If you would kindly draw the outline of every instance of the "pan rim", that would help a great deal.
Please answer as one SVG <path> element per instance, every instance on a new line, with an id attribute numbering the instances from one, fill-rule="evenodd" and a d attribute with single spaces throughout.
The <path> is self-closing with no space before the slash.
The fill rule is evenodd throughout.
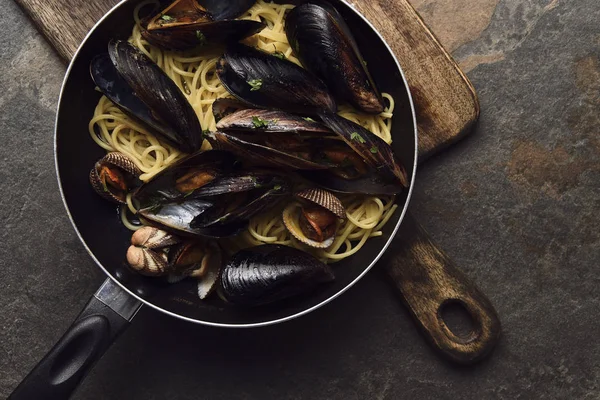
<path id="1" fill-rule="evenodd" d="M 310 307 L 287 316 L 266 321 L 242 324 L 213 322 L 187 317 L 160 307 L 134 293 L 111 275 L 90 249 L 77 227 L 66 200 L 60 175 L 58 160 L 58 123 L 64 91 L 72 69 L 79 55 L 89 38 L 106 19 L 125 4 L 134 0 L 122 0 L 104 14 L 88 32 L 74 54 L 65 73 L 59 96 L 54 127 L 54 151 L 55 171 L 61 198 L 69 219 L 78 238 L 87 252 L 104 274 L 129 295 L 148 307 L 175 318 L 201 325 L 225 328 L 249 328 L 267 326 L 289 321 L 307 314 L 329 303 L 351 288 L 371 270 L 387 250 L 397 233 L 407 212 L 412 195 L 416 176 L 418 156 L 418 132 L 415 109 L 412 94 L 404 72 L 395 54 L 388 43 L 368 19 L 346 0 L 335 0 L 341 3 L 364 21 L 383 43 L 395 62 L 407 92 L 412 119 L 415 148 L 414 149 L 412 174 L 406 199 L 400 216 L 385 244 L 366 268 L 344 287 L 320 302 Z"/>

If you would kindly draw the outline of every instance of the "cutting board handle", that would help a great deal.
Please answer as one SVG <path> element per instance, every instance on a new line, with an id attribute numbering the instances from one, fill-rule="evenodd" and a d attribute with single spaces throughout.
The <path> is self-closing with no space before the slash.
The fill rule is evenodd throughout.
<path id="1" fill-rule="evenodd" d="M 400 290 L 401 296 L 426 337 L 437 351 L 451 361 L 466 365 L 473 364 L 481 360 L 491 352 L 498 342 L 501 332 L 501 325 L 495 309 L 489 300 L 464 273 L 460 271 L 447 255 L 434 244 L 427 233 L 410 214 L 406 214 L 395 241 L 396 249 L 388 251 L 388 257 L 384 262 L 387 271 L 395 287 Z M 473 328 L 467 335 L 456 335 L 448 326 L 443 317 L 443 309 L 451 304 L 462 306 L 471 317 Z"/>

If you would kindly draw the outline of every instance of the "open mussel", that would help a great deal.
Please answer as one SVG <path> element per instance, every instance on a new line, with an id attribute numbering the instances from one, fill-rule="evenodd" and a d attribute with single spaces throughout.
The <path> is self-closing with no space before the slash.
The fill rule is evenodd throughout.
<path id="1" fill-rule="evenodd" d="M 332 245 L 336 234 L 339 219 L 346 219 L 346 213 L 341 201 L 332 193 L 322 189 L 316 188 L 309 188 L 299 192 L 295 195 L 300 201 L 300 203 L 292 203 L 285 208 L 282 216 L 284 224 L 289 232 L 299 241 L 311 247 L 320 248 L 326 248 Z"/>
<path id="2" fill-rule="evenodd" d="M 222 119 L 228 115 L 240 110 L 248 108 L 248 104 L 236 98 L 219 98 L 214 101 L 212 105 L 212 110 L 215 120 L 217 123 Z"/>
<path id="3" fill-rule="evenodd" d="M 94 190 L 100 195 L 110 201 L 124 204 L 128 193 L 131 189 L 139 184 L 138 176 L 142 173 L 131 159 L 121 153 L 115 152 L 111 152 L 95 163 L 94 167 L 90 172 L 89 179 Z"/>
<path id="4" fill-rule="evenodd" d="M 383 100 L 367 68 L 366 63 L 362 57 L 356 42 L 341 15 L 331 5 L 303 4 L 291 10 L 286 19 L 285 28 L 288 40 L 302 64 L 321 79 L 328 87 L 339 102 L 348 102 L 358 109 L 375 115 L 384 111 L 384 105 Z"/>
<path id="5" fill-rule="evenodd" d="M 247 20 L 227 20 L 242 13 L 248 8 L 252 6 L 249 1 L 204 1 L 202 6 L 195 0 L 177 0 L 161 11 L 147 20 L 143 25 L 141 34 L 147 41 L 155 46 L 171 50 L 186 50 L 194 48 L 198 48 L 218 46 L 238 41 L 257 33 L 266 27 L 262 22 Z"/>
<path id="6" fill-rule="evenodd" d="M 283 60 L 268 53 L 240 44 L 233 44 L 228 47 L 225 53 L 217 63 L 217 74 L 222 83 L 231 94 L 256 108 L 265 108 L 282 110 L 303 115 L 316 115 L 319 111 L 326 110 L 334 113 L 337 108 L 335 101 L 324 84 L 310 72 L 287 60 Z"/>
<path id="7" fill-rule="evenodd" d="M 263 245 L 239 251 L 231 259 L 223 268 L 220 279 L 222 296 L 231 304 L 243 306 L 256 306 L 270 303 L 311 291 L 322 284 L 334 280 L 334 274 L 330 267 L 303 251 L 290 247 L 278 245 Z"/>
<path id="8" fill-rule="evenodd" d="M 396 181 L 404 187 L 408 187 L 408 178 L 405 170 L 395 158 L 391 147 L 384 140 L 361 126 L 351 121 L 336 114 L 325 112 L 321 112 L 319 116 L 324 124 L 336 134 L 364 160 L 382 179 L 390 181 Z"/>
<path id="9" fill-rule="evenodd" d="M 132 45 L 124 41 L 110 41 L 108 48 L 108 56 L 100 55 L 93 59 L 90 67 L 92 78 L 98 87 L 100 91 L 128 115 L 141 122 L 167 142 L 182 151 L 190 153 L 199 149 L 202 142 L 202 130 L 198 119 L 192 107 L 176 84 L 148 57 Z"/>

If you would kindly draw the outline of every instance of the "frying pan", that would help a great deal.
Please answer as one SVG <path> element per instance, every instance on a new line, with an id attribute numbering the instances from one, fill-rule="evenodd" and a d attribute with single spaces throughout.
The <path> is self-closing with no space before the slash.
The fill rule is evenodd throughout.
<path id="1" fill-rule="evenodd" d="M 60 340 L 11 394 L 10 399 L 64 399 L 69 397 L 92 366 L 129 324 L 142 305 L 193 323 L 230 328 L 257 327 L 283 322 L 303 315 L 327 303 L 343 293 L 365 275 L 385 253 L 406 217 L 401 233 L 404 242 L 413 245 L 389 250 L 393 257 L 385 262 L 394 282 L 403 290 L 403 298 L 431 342 L 448 357 L 460 362 L 472 362 L 489 353 L 498 336 L 500 324 L 489 301 L 441 253 L 437 254 L 426 234 L 406 212 L 415 179 L 417 160 L 417 132 L 415 114 L 409 88 L 398 61 L 384 40 L 370 23 L 343 0 L 330 0 L 350 26 L 379 88 L 391 94 L 397 101 L 392 132 L 394 152 L 410 176 L 410 187 L 396 198 L 398 209 L 383 230 L 383 236 L 368 241 L 361 251 L 334 265 L 336 280 L 308 295 L 294 298 L 273 305 L 250 309 L 239 309 L 226 305 L 216 298 L 201 302 L 197 297 L 195 284 L 191 280 L 172 285 L 133 273 L 125 265 L 124 257 L 132 234 L 121 224 L 117 208 L 96 195 L 89 185 L 88 174 L 93 165 L 105 153 L 89 138 L 87 126 L 99 97 L 89 76 L 89 63 L 95 55 L 105 52 L 109 38 L 128 38 L 133 24 L 132 16 L 136 1 L 124 0 L 108 12 L 90 31 L 76 53 L 67 71 L 60 95 L 55 131 L 55 161 L 62 197 L 72 223 L 86 250 L 108 277 Z M 456 301 L 467 309 L 476 327 L 468 337 L 456 337 L 444 323 L 441 316 L 442 306 Z M 408 270 L 394 263 L 393 254 L 410 249 L 421 248 L 415 254 L 409 254 L 422 268 Z M 433 268 L 419 261 L 430 250 L 429 259 L 436 262 Z"/>

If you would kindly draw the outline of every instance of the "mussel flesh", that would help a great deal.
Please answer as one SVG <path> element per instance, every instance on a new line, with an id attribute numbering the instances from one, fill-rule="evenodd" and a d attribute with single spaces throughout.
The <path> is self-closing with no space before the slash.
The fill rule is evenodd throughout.
<path id="1" fill-rule="evenodd" d="M 408 187 L 408 177 L 406 171 L 397 161 L 390 146 L 381 138 L 357 124 L 336 114 L 326 112 L 322 112 L 319 116 L 324 124 L 342 139 L 358 154 L 362 157 L 364 161 L 376 171 L 383 179 L 392 181 L 395 180 L 400 183 L 403 187 Z"/>
<path id="2" fill-rule="evenodd" d="M 319 248 L 327 248 L 333 243 L 337 229 L 338 219 L 346 219 L 346 213 L 341 201 L 331 193 L 325 190 L 317 188 L 309 188 L 296 193 L 296 197 L 301 200 L 301 203 L 293 203 L 286 207 L 283 212 L 283 220 L 284 224 L 290 233 L 298 240 L 312 247 Z"/>
<path id="3" fill-rule="evenodd" d="M 330 5 L 303 4 L 291 10 L 286 19 L 285 28 L 288 40 L 302 64 L 321 79 L 330 89 L 338 101 L 344 101 L 348 102 L 358 109 L 371 114 L 377 114 L 384 111 L 384 105 L 383 100 L 369 72 L 349 28 L 338 11 Z"/>
<path id="4" fill-rule="evenodd" d="M 299 133 L 306 134 L 310 133 L 318 135 L 322 134 L 331 136 L 332 132 L 322 124 L 308 117 L 303 117 L 281 111 L 254 109 L 246 109 L 236 111 L 223 117 L 216 125 L 217 129 L 222 132 L 239 131 L 258 131 L 276 133 Z"/>
<path id="5" fill-rule="evenodd" d="M 337 108 L 335 101 L 324 84 L 308 71 L 287 60 L 283 60 L 268 53 L 240 44 L 232 44 L 227 49 L 225 53 L 217 63 L 217 74 L 222 83 L 229 92 L 236 97 L 258 108 L 278 109 L 302 115 L 316 115 L 319 111 L 326 110 L 334 113 Z"/>
<path id="6" fill-rule="evenodd" d="M 233 256 L 223 269 L 220 279 L 223 297 L 232 304 L 243 306 L 258 306 L 294 296 L 313 290 L 322 284 L 334 280 L 334 275 L 332 269 L 309 254 L 294 248 L 278 245 L 263 245 L 239 251 Z"/>
<path id="7" fill-rule="evenodd" d="M 138 185 L 139 180 L 137 179 L 141 172 L 132 160 L 123 154 L 116 152 L 111 152 L 98 161 L 90 172 L 89 179 L 94 190 L 100 195 L 106 199 L 118 203 L 125 204 L 127 194 L 134 186 Z"/>

